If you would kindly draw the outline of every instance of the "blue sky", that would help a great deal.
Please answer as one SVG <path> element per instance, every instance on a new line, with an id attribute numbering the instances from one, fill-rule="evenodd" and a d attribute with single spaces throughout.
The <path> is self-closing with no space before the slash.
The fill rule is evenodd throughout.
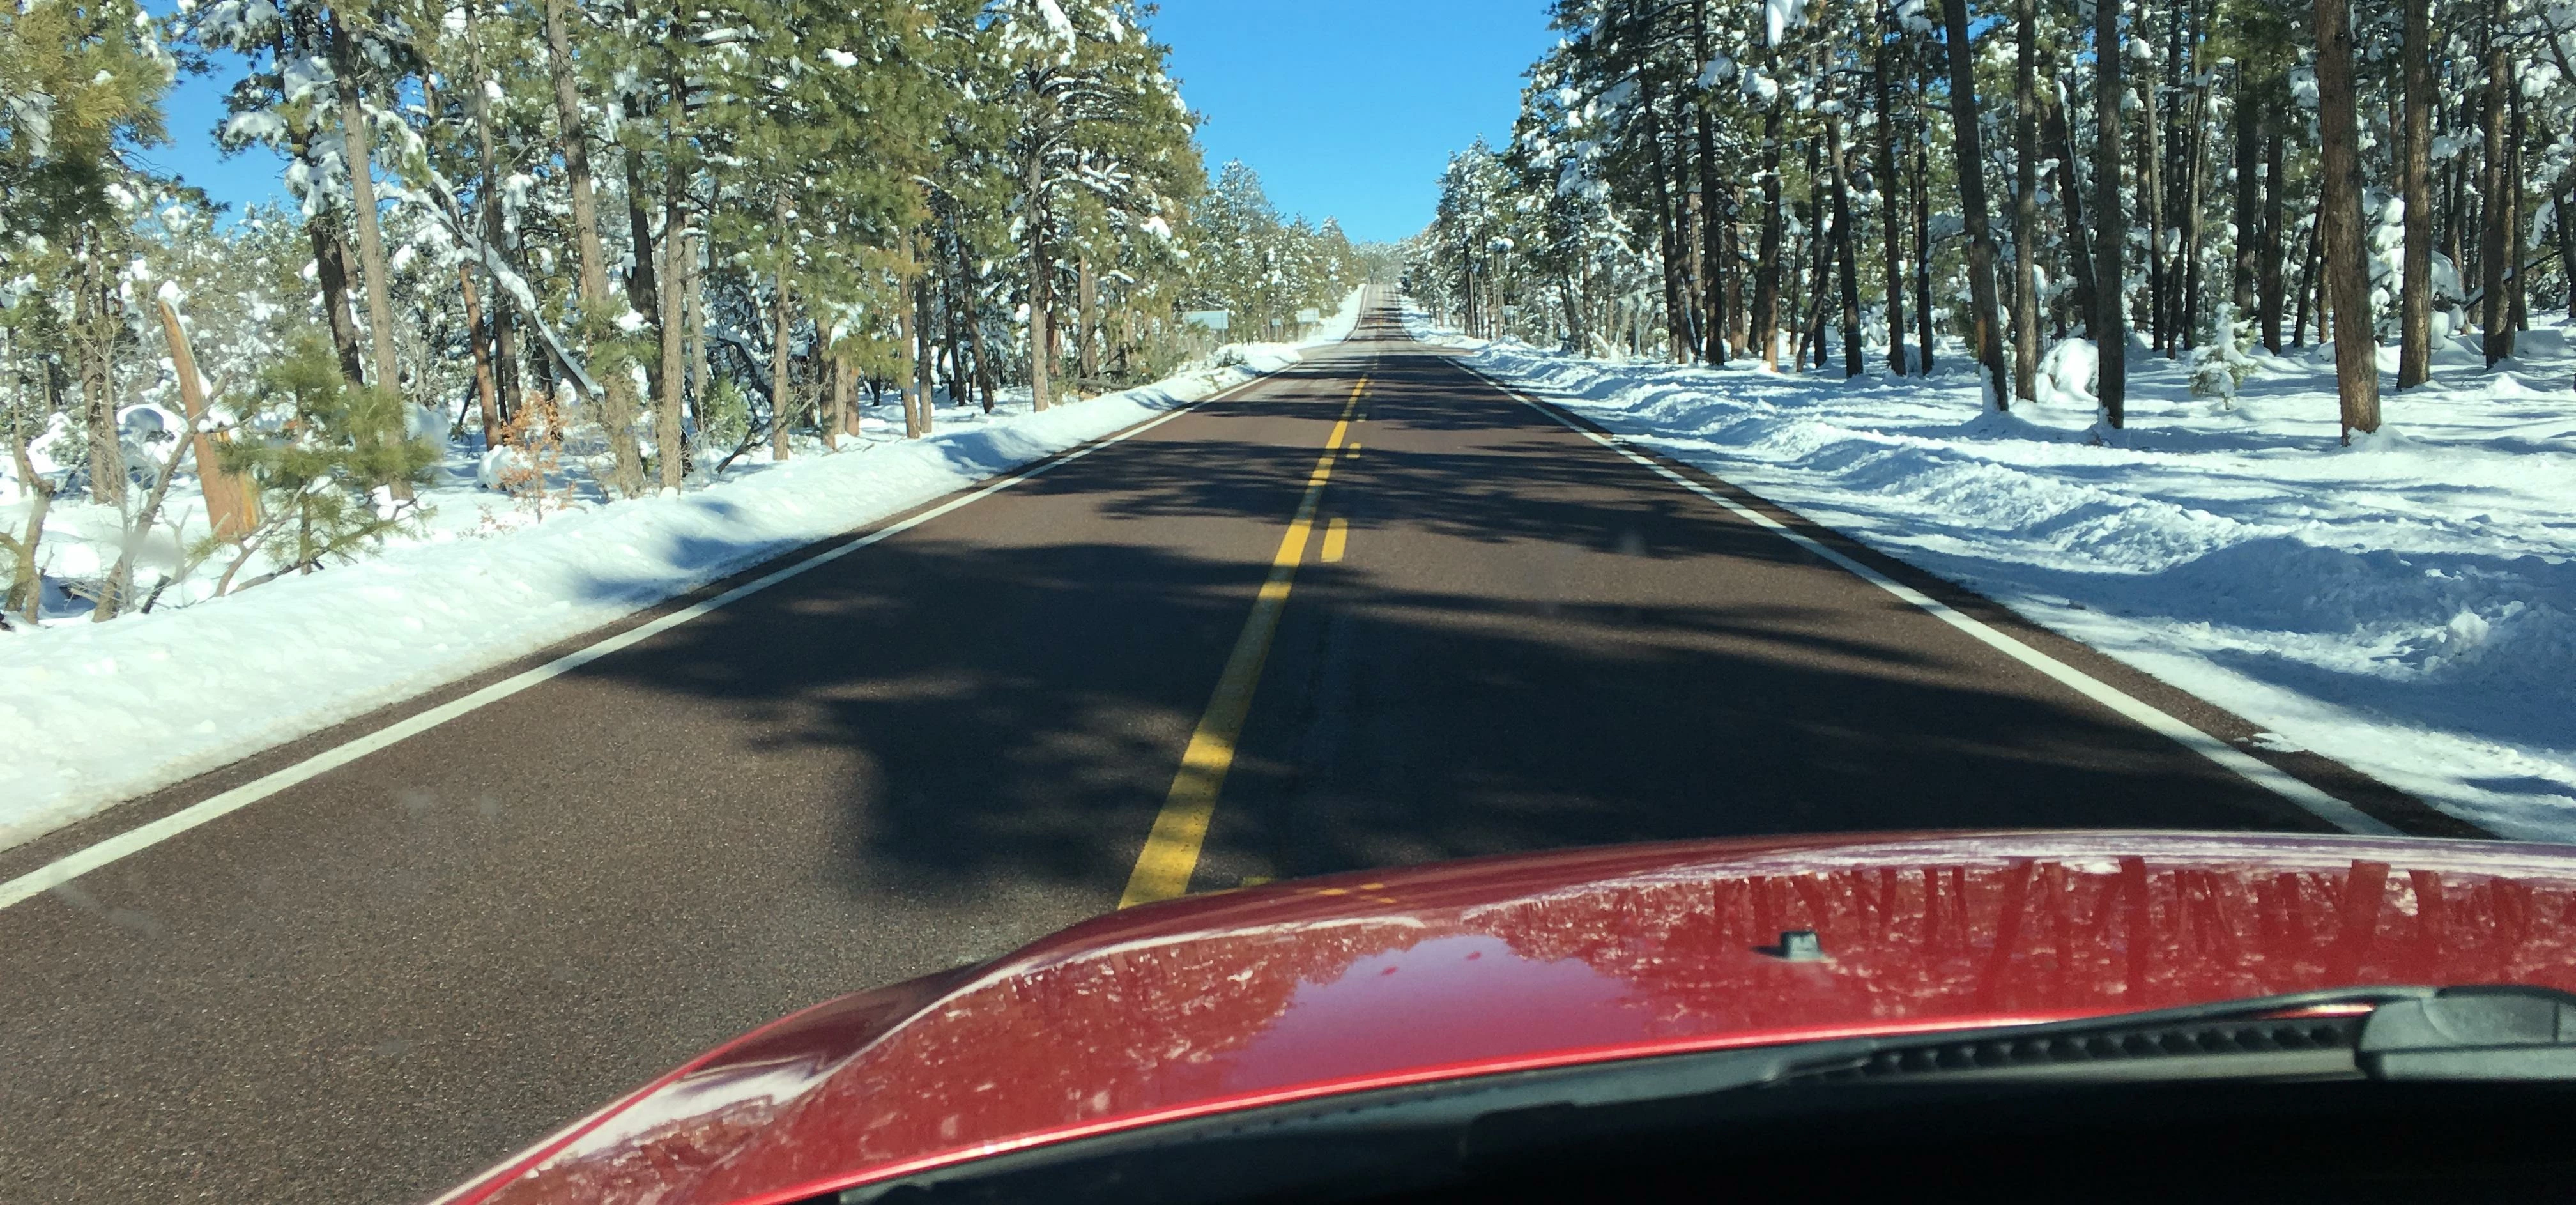
<path id="1" fill-rule="evenodd" d="M 1211 167 L 1239 158 L 1258 171 L 1270 196 L 1284 213 L 1337 218 L 1355 239 L 1392 241 L 1426 226 L 1436 201 L 1436 178 L 1448 155 L 1481 134 L 1497 145 L 1508 138 L 1525 70 L 1554 40 L 1546 25 L 1546 0 L 1164 0 L 1153 33 L 1173 48 L 1173 68 L 1189 104 L 1207 118 L 1199 134 Z M 224 160 L 212 143 L 230 78 L 195 77 L 180 81 L 167 106 L 172 143 L 145 156 L 235 206 L 280 197 L 278 158 L 257 148 Z"/>
<path id="2" fill-rule="evenodd" d="M 1272 200 L 1286 213 L 1337 217 L 1353 238 L 1393 241 L 1428 225 L 1437 199 L 1437 178 L 1448 157 L 1480 134 L 1497 145 L 1508 139 L 1526 69 L 1556 40 L 1547 25 L 1545 0 L 1163 0 L 1152 31 L 1169 46 L 1185 100 L 1207 118 L 1199 134 L 1211 167 L 1239 158 L 1258 171 Z"/>

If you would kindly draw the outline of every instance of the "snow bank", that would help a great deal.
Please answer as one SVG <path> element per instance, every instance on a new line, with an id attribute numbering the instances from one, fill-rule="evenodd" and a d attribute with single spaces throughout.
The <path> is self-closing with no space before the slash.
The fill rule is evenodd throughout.
<path id="1" fill-rule="evenodd" d="M 2263 356 L 2231 409 L 2188 395 L 2188 364 L 2132 352 L 2128 428 L 2111 447 L 2092 440 L 2091 347 L 2060 344 L 2040 402 L 1981 416 L 1977 383 L 1954 349 L 1926 379 L 1611 364 L 1436 331 L 1410 314 L 1417 336 L 1462 350 L 1468 362 L 1677 459 L 1699 465 L 2263 725 L 2267 745 L 2311 748 L 2506 836 L 2576 840 L 2576 461 L 2576 407 L 2566 333 L 2552 324 L 2491 374 L 2465 345 L 2443 346 L 2432 386 L 2386 397 L 2387 430 L 2340 448 L 2330 358 L 2315 352 Z"/>
<path id="2" fill-rule="evenodd" d="M 1156 384 L 990 421 L 942 408 L 934 437 L 751 467 L 701 491 L 549 513 L 541 522 L 514 526 L 494 518 L 518 515 L 504 498 L 481 510 L 483 539 L 449 515 L 439 541 L 413 544 L 357 564 L 285 579 L 198 605 L 100 624 L 73 622 L 0 637 L 0 731 L 10 734 L 8 759 L 0 764 L 0 849 L 14 845 L 121 801 L 530 653 L 813 541 L 824 540 L 1297 362 L 1301 349 L 1342 340 L 1359 318 L 1359 292 L 1305 344 L 1243 344 L 1227 366 L 1189 371 Z"/>

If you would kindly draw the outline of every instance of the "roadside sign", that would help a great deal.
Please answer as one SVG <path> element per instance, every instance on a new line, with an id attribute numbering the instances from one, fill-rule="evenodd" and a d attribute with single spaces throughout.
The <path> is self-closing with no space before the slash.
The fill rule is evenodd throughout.
<path id="1" fill-rule="evenodd" d="M 1320 309 L 1310 307 L 1300 309 L 1295 317 L 1299 323 L 1314 323 L 1320 321 L 1321 316 Z"/>
<path id="2" fill-rule="evenodd" d="M 1214 331 L 1224 331 L 1229 329 L 1230 321 L 1230 311 L 1223 309 L 1184 312 L 1183 319 L 1185 323 Z"/>

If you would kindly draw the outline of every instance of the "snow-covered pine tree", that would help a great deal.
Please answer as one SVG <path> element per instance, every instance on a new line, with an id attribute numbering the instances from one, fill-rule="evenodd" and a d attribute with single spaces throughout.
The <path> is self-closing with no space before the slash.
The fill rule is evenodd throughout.
<path id="1" fill-rule="evenodd" d="M 1008 151 L 1019 177 L 1017 222 L 1025 256 L 1030 384 L 1036 409 L 1051 406 L 1061 338 L 1059 276 L 1068 264 L 1064 250 L 1076 237 L 1074 196 L 1081 191 L 1168 223 L 1160 198 L 1199 171 L 1188 111 L 1165 67 L 1166 49 L 1150 39 L 1139 7 L 1127 0 L 995 0 L 986 7 L 994 52 L 1008 73 L 1007 103 L 1013 119 Z M 1130 185 L 1113 198 L 1101 183 L 1121 179 Z"/>

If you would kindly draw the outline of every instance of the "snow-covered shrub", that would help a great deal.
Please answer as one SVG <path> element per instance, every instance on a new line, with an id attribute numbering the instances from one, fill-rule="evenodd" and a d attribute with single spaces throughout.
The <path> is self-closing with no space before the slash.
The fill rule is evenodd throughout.
<path id="1" fill-rule="evenodd" d="M 2215 398 L 2223 407 L 2232 408 L 2241 382 L 2254 371 L 2257 363 L 2249 353 L 2254 340 L 2249 325 L 2240 319 L 2232 303 L 2222 302 L 2216 307 L 2209 336 L 2193 353 L 2190 389 L 2194 396 Z"/>
<path id="2" fill-rule="evenodd" d="M 2039 405 L 2082 410 L 2093 409 L 2097 404 L 2094 388 L 2098 366 L 2098 351 L 2090 340 L 2070 337 L 2059 341 L 2046 352 L 2038 366 L 2034 384 L 2037 401 Z"/>

